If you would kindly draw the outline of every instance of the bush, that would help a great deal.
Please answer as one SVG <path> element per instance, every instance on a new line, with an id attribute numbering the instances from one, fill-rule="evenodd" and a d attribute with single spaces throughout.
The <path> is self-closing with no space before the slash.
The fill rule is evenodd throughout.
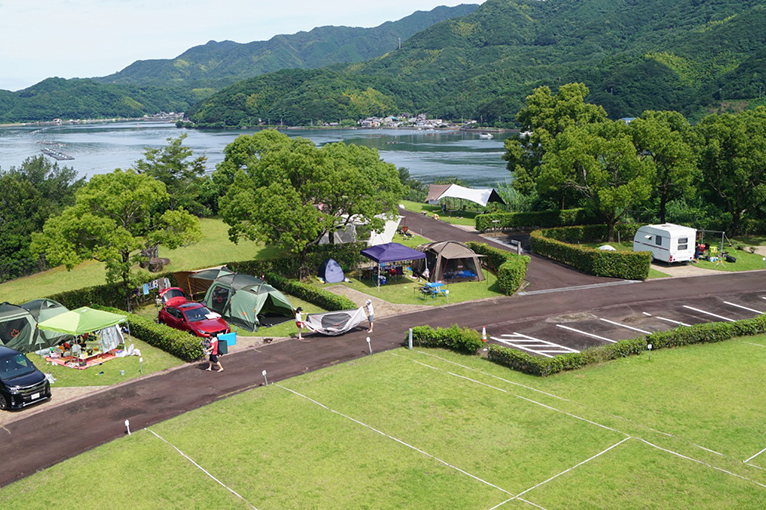
<path id="1" fill-rule="evenodd" d="M 579 208 L 577 209 L 558 210 L 535 212 L 501 213 L 481 214 L 476 216 L 476 229 L 481 232 L 497 229 L 534 229 L 591 223 L 598 221 L 593 217 L 588 215 L 585 209 Z"/>
<path id="2" fill-rule="evenodd" d="M 166 352 L 186 362 L 196 361 L 203 357 L 204 353 L 201 338 L 155 322 L 151 319 L 132 314 L 127 314 L 127 318 L 131 333 L 145 342 Z M 92 305 L 93 308 L 120 314 L 125 314 L 122 310 L 106 306 Z"/>
<path id="3" fill-rule="evenodd" d="M 565 227 L 534 231 L 530 234 L 530 238 L 533 252 L 540 255 L 571 266 L 586 273 L 604 277 L 611 277 L 635 280 L 643 280 L 648 278 L 651 259 L 651 252 L 633 252 L 605 251 L 576 245 L 570 243 L 602 241 L 606 236 L 606 225 L 588 225 L 586 226 Z M 628 238 L 632 238 L 639 225 L 619 225 L 620 232 Z"/>
<path id="4" fill-rule="evenodd" d="M 420 326 L 412 328 L 413 332 L 413 345 L 420 347 L 443 348 L 466 354 L 475 354 L 482 346 L 481 336 L 477 331 L 466 328 L 461 328 L 456 325 L 446 328 L 439 328 L 435 329 L 429 326 Z M 408 340 L 408 335 L 405 339 L 406 344 Z"/>
<path id="5" fill-rule="evenodd" d="M 498 284 L 502 292 L 506 295 L 511 295 L 517 291 L 523 283 L 530 260 L 530 256 L 519 256 L 511 252 L 497 248 L 491 247 L 484 243 L 468 242 L 467 246 L 476 253 L 487 257 L 495 268 L 497 268 Z"/>

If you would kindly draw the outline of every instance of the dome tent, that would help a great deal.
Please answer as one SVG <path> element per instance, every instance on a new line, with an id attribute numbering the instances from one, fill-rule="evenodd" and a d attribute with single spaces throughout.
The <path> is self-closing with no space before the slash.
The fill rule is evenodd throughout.
<path id="1" fill-rule="evenodd" d="M 483 281 L 484 278 L 479 258 L 482 257 L 474 252 L 464 244 L 456 241 L 439 241 L 419 246 L 418 249 L 426 255 L 425 259 L 413 261 L 412 266 L 414 274 L 423 274 L 427 267 L 429 274 L 428 280 L 432 282 L 439 281 L 457 282 L 462 281 Z"/>
<path id="2" fill-rule="evenodd" d="M 293 317 L 293 308 L 286 296 L 260 279 L 252 276 L 236 273 L 232 273 L 217 277 L 208 289 L 203 301 L 210 310 L 218 313 L 229 323 L 250 331 L 257 331 L 259 327 L 267 326 L 286 321 Z"/>
<path id="3" fill-rule="evenodd" d="M 318 272 L 318 276 L 326 283 L 337 283 L 345 281 L 345 275 L 341 267 L 338 262 L 331 258 L 329 258 L 320 265 Z"/>
<path id="4" fill-rule="evenodd" d="M 5 302 L 0 304 L 0 344 L 20 352 L 30 352 L 34 351 L 39 341 L 37 327 L 37 323 L 32 315 L 28 311 L 21 307 Z"/>
<path id="5" fill-rule="evenodd" d="M 21 307 L 28 311 L 34 318 L 37 324 L 51 318 L 69 311 L 65 306 L 51 299 L 44 298 L 30 301 L 21 305 Z M 65 341 L 71 340 L 73 336 L 66 333 L 42 330 L 38 330 L 38 334 L 40 338 L 37 339 L 34 348 L 42 348 L 51 347 Z"/>

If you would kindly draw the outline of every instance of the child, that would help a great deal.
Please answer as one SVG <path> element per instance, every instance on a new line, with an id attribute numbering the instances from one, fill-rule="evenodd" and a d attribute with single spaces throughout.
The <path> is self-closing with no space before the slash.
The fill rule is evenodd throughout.
<path id="1" fill-rule="evenodd" d="M 298 307 L 295 312 L 295 322 L 298 329 L 298 340 L 303 340 L 302 335 L 302 328 L 306 327 L 310 331 L 314 331 L 313 329 L 303 322 L 302 317 L 302 311 L 303 313 L 302 307 Z"/>

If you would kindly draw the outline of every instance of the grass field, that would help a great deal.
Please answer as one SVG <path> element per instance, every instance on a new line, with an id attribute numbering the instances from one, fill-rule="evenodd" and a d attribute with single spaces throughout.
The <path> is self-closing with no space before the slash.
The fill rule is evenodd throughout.
<path id="1" fill-rule="evenodd" d="M 766 459 L 763 421 L 766 404 L 766 336 L 655 352 L 651 358 L 633 357 L 543 379 L 512 372 L 480 359 L 437 350 L 399 350 L 382 353 L 239 394 L 100 447 L 0 490 L 0 507 L 5 509 L 48 508 L 357 508 L 544 509 L 637 508 L 762 508 L 766 502 Z M 83 478 L 98 480 L 83 487 Z M 208 475 L 179 453 L 198 463 Z"/>
<path id="2" fill-rule="evenodd" d="M 459 225 L 475 226 L 475 217 L 480 213 L 472 211 L 447 211 L 443 212 L 440 205 L 432 205 L 409 201 L 403 201 L 402 203 L 408 211 L 419 213 L 425 212 L 428 217 L 437 214 L 440 220 L 449 223 Z"/>

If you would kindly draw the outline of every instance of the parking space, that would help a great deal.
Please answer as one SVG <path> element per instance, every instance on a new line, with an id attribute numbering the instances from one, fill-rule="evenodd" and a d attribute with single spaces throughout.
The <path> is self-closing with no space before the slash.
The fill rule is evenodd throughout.
<path id="1" fill-rule="evenodd" d="M 644 306 L 618 306 L 592 312 L 548 317 L 543 320 L 535 320 L 511 322 L 489 328 L 491 343 L 511 347 L 530 354 L 547 357 L 579 351 L 587 348 L 613 343 L 622 340 L 646 336 L 654 332 L 709 322 L 731 322 L 755 317 L 766 312 L 766 296 L 760 293 L 721 297 L 711 297 L 683 300 L 672 303 L 648 303 Z"/>

